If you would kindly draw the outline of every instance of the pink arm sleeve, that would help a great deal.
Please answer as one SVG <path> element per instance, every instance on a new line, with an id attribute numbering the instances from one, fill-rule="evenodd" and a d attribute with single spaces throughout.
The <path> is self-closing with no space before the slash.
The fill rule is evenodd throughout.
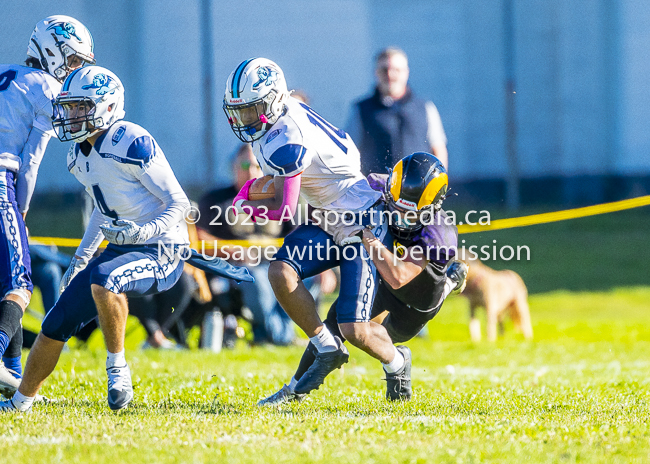
<path id="1" fill-rule="evenodd" d="M 299 174 L 292 177 L 286 177 L 284 182 L 283 191 L 283 199 L 282 204 L 279 209 L 266 211 L 262 208 L 252 207 L 247 205 L 242 208 L 248 213 L 252 208 L 252 217 L 265 217 L 271 220 L 287 222 L 291 220 L 295 213 L 297 206 L 299 197 L 301 181 L 301 175 Z M 246 198 L 248 195 L 248 190 L 246 190 Z"/>
<path id="2" fill-rule="evenodd" d="M 285 178 L 283 189 L 283 201 L 281 207 L 277 210 L 268 211 L 267 215 L 270 220 L 283 220 L 283 222 L 290 221 L 293 217 L 296 211 L 299 197 L 301 182 L 301 175 L 299 174 L 295 176 Z"/>
<path id="3" fill-rule="evenodd" d="M 249 198 L 248 198 L 250 186 L 258 179 L 251 179 L 245 183 L 236 196 L 233 201 L 233 205 L 237 208 L 237 204 L 240 200 L 244 201 L 248 201 Z"/>

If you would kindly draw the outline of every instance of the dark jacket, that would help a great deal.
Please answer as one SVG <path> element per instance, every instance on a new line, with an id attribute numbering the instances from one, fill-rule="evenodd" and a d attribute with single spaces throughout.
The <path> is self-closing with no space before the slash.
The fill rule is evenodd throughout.
<path id="1" fill-rule="evenodd" d="M 393 101 L 389 98 L 382 98 L 378 90 L 370 97 L 357 103 L 359 114 L 363 128 L 363 136 L 361 140 L 355 140 L 361 154 L 361 170 L 366 175 L 371 172 L 385 173 L 387 168 L 392 168 L 402 157 L 417 151 L 430 152 L 430 145 L 427 139 L 428 131 L 428 123 L 426 107 L 426 101 L 418 98 L 413 95 L 409 88 L 406 94 L 401 100 Z"/>

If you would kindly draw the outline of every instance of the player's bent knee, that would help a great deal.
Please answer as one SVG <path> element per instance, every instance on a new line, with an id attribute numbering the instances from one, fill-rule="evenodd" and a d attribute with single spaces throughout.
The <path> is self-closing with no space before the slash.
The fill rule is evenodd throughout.
<path id="1" fill-rule="evenodd" d="M 354 322 L 352 323 L 343 323 L 339 324 L 339 327 L 343 336 L 352 344 L 356 346 L 363 345 L 370 335 L 370 326 L 368 322 Z"/>
<path id="2" fill-rule="evenodd" d="M 46 335 L 41 331 L 38 335 L 34 344 L 34 345 L 39 344 L 45 344 L 49 346 L 56 345 L 61 345 L 65 344 L 65 342 L 52 338 Z"/>
<path id="3" fill-rule="evenodd" d="M 44 336 L 45 338 L 61 342 L 65 342 L 71 338 L 74 334 L 75 328 L 66 323 L 63 311 L 56 310 L 56 306 L 48 312 L 42 323 L 40 336 Z"/>
<path id="4" fill-rule="evenodd" d="M 298 280 L 298 276 L 295 270 L 291 266 L 284 262 L 280 261 L 272 261 L 269 267 L 268 275 L 271 285 L 275 288 L 288 286 L 291 282 L 295 282 Z"/>
<path id="5" fill-rule="evenodd" d="M 403 332 L 397 328 L 393 324 L 387 323 L 382 324 L 385 328 L 393 344 L 398 343 L 404 343 L 414 338 L 421 330 L 424 326 L 420 326 L 418 331 L 414 330 L 410 332 Z"/>
<path id="6" fill-rule="evenodd" d="M 405 318 L 394 317 L 394 315 L 390 314 L 383 320 L 382 324 L 393 343 L 404 343 L 412 339 L 418 335 L 426 325 L 428 321 L 422 320 L 416 320 Z"/>

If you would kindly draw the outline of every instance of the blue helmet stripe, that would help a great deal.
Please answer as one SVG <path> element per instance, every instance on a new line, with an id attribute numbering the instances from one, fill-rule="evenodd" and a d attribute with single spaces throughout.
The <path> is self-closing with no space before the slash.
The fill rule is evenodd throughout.
<path id="1" fill-rule="evenodd" d="M 76 73 L 78 72 L 83 68 L 78 68 L 69 75 L 64 83 L 62 90 L 63 91 L 68 91 L 71 80 Z"/>
<path id="2" fill-rule="evenodd" d="M 248 59 L 240 64 L 235 72 L 233 77 L 232 88 L 233 98 L 239 98 L 239 87 L 242 74 L 245 68 L 253 59 Z"/>

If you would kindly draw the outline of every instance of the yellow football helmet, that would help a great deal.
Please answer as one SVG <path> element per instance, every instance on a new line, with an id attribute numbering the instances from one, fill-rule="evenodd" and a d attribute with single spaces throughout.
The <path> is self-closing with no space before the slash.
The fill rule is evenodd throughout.
<path id="1" fill-rule="evenodd" d="M 396 164 L 390 173 L 386 185 L 384 195 L 391 217 L 389 224 L 391 231 L 396 238 L 406 240 L 412 239 L 422 228 L 425 224 L 430 223 L 433 214 L 440 209 L 448 189 L 448 178 L 446 170 L 443 165 L 434 155 L 423 152 L 416 152 L 405 157 Z"/>

